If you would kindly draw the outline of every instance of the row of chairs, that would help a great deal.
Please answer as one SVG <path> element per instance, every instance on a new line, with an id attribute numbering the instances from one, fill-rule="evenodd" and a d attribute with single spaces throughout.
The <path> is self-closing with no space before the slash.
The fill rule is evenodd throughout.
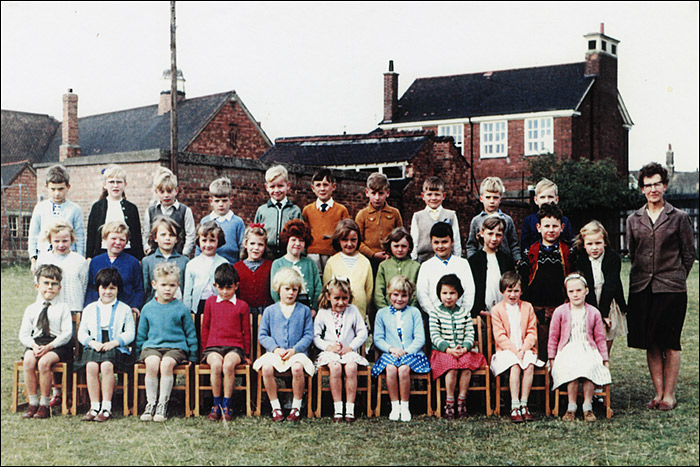
<path id="1" fill-rule="evenodd" d="M 172 390 L 184 392 L 184 417 L 199 416 L 204 397 L 211 393 L 211 369 L 208 364 L 187 362 L 176 366 L 173 371 L 177 381 Z M 502 391 L 509 392 L 505 376 L 493 377 L 486 364 L 473 372 L 469 392 L 484 393 L 485 415 L 501 414 Z M 145 390 L 145 363 L 135 363 L 132 372 L 118 373 L 115 393 L 122 392 L 123 416 L 137 415 L 144 401 L 139 397 Z M 61 375 L 61 386 L 64 394 L 61 411 L 64 415 L 69 413 L 67 395 L 72 394 L 70 412 L 76 416 L 78 406 L 86 402 L 87 383 L 84 371 L 72 372 L 70 363 L 56 363 L 52 370 Z M 443 377 L 433 381 L 431 374 L 413 374 L 411 396 L 416 396 L 424 406 L 427 415 L 442 417 L 444 385 Z M 252 365 L 241 364 L 236 367 L 236 383 L 233 390 L 245 392 L 245 412 L 247 416 L 261 416 L 263 388 L 261 371 L 254 380 L 252 373 Z M 373 389 L 370 367 L 359 367 L 358 372 L 358 401 L 364 404 L 367 417 L 380 416 L 383 396 L 388 394 L 385 383 L 385 374 L 380 375 Z M 323 395 L 330 392 L 329 384 L 324 384 L 331 373 L 327 367 L 321 367 L 314 377 L 306 375 L 306 396 L 307 418 L 322 416 Z M 532 392 L 543 394 L 545 415 L 559 416 L 559 398 L 566 395 L 566 388 L 556 389 L 553 412 L 550 406 L 550 376 L 548 368 L 536 368 Z M 475 347 L 483 352 L 488 362 L 493 352 L 493 344 L 490 315 L 486 314 L 475 319 L 476 330 Z M 23 373 L 22 361 L 14 363 L 12 413 L 18 410 L 19 389 L 23 384 L 19 377 Z M 601 390 L 596 390 L 596 396 L 603 396 L 607 419 L 613 415 L 610 406 L 610 387 L 606 386 Z M 277 388 L 279 393 L 291 393 L 291 383 Z M 290 373 L 274 375 L 283 379 L 289 379 Z M 255 356 L 263 355 L 258 341 Z M 79 314 L 74 317 L 77 329 L 80 318 Z M 130 389 L 132 393 L 132 403 L 128 404 Z M 495 404 L 492 408 L 492 391 L 495 396 Z M 69 388 L 69 376 L 71 372 L 73 377 Z M 76 345 L 76 358 L 79 353 L 79 345 Z M 371 403 L 375 392 L 374 405 Z"/>

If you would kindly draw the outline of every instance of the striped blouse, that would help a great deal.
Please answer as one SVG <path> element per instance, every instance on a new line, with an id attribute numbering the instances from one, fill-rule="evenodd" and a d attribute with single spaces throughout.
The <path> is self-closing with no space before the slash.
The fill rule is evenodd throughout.
<path id="1" fill-rule="evenodd" d="M 474 329 L 471 316 L 469 310 L 464 307 L 449 309 L 441 305 L 438 307 L 430 310 L 429 317 L 429 322 L 430 336 L 433 349 L 443 352 L 449 348 L 454 348 L 460 345 L 471 351 L 474 341 Z"/>

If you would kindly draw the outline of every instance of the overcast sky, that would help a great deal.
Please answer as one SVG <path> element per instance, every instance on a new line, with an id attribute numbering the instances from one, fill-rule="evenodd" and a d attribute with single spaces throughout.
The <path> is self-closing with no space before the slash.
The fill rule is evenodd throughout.
<path id="1" fill-rule="evenodd" d="M 663 163 L 669 142 L 673 144 L 677 170 L 693 171 L 698 167 L 699 11 L 697 2 L 502 2 L 299 3 L 183 2 L 177 2 L 177 62 L 185 77 L 187 98 L 235 90 L 272 140 L 278 137 L 367 132 L 376 128 L 383 115 L 383 75 L 391 58 L 399 75 L 400 96 L 418 78 L 578 62 L 585 60 L 586 33 L 598 31 L 602 21 L 607 35 L 619 40 L 618 87 L 635 124 L 630 133 L 630 169 L 635 170 L 653 159 Z M 61 96 L 71 87 L 79 97 L 79 117 L 156 104 L 162 87 L 161 75 L 170 65 L 169 34 L 169 2 L 1 2 L 1 109 L 47 114 L 62 120 Z"/>

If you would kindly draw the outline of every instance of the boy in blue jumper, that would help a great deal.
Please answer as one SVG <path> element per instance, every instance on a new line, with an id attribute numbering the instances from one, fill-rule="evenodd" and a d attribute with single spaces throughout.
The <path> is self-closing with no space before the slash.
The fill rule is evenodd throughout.
<path id="1" fill-rule="evenodd" d="M 139 322 L 135 345 L 135 353 L 146 366 L 145 382 L 147 403 L 141 421 L 165 421 L 167 417 L 167 406 L 174 382 L 173 369 L 177 364 L 187 361 L 196 362 L 198 345 L 194 323 L 190 310 L 180 301 L 174 298 L 176 291 L 179 287 L 180 270 L 174 263 L 161 263 L 154 269 L 152 285 L 158 296 L 144 306 Z M 159 370 L 161 377 L 159 385 L 158 376 Z M 157 399 L 159 388 L 161 393 Z"/>
<path id="2" fill-rule="evenodd" d="M 225 244 L 217 250 L 217 253 L 224 258 L 231 264 L 235 264 L 240 258 L 240 253 L 243 243 L 245 229 L 245 225 L 242 219 L 234 214 L 230 209 L 232 192 L 231 183 L 229 179 L 224 177 L 216 180 L 209 185 L 210 201 L 213 211 L 201 220 L 200 224 L 209 221 L 214 221 L 224 230 Z M 202 252 L 197 245 L 195 256 L 198 256 Z"/>

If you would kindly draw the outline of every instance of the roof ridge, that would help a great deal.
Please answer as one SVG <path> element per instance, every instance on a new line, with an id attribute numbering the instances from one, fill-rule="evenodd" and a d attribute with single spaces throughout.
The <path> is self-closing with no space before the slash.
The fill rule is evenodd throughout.
<path id="1" fill-rule="evenodd" d="M 488 73 L 499 73 L 513 71 L 518 71 L 548 68 L 569 66 L 576 65 L 582 65 L 586 63 L 582 61 L 574 62 L 562 64 L 557 64 L 537 66 L 533 67 L 513 68 L 497 70 L 489 70 L 477 72 L 435 76 L 419 78 L 415 79 L 415 81 L 435 79 L 456 77 L 476 75 L 484 75 Z"/>

